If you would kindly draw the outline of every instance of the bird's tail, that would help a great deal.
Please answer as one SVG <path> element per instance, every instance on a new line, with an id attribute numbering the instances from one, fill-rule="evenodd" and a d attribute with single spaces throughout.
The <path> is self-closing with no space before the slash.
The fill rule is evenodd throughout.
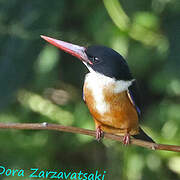
<path id="1" fill-rule="evenodd" d="M 139 134 L 135 135 L 133 135 L 134 138 L 146 141 L 150 142 L 155 143 L 152 139 L 152 138 L 147 135 L 140 127 L 139 129 Z"/>

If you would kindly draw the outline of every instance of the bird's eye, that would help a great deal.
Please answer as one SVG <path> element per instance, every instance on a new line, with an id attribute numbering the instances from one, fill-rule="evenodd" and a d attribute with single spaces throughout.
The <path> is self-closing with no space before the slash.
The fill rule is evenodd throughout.
<path id="1" fill-rule="evenodd" d="M 93 62 L 95 63 L 99 62 L 99 58 L 95 57 L 93 57 Z"/>
<path id="2" fill-rule="evenodd" d="M 91 56 L 88 56 L 89 60 L 94 64 L 99 62 L 100 61 L 99 58 Z"/>

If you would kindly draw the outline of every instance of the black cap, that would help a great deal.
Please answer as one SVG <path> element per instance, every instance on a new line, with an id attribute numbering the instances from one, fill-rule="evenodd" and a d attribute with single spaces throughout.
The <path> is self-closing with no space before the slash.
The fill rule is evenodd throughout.
<path id="1" fill-rule="evenodd" d="M 87 65 L 93 69 L 93 70 L 102 74 L 109 77 L 114 78 L 117 80 L 131 80 L 132 78 L 128 65 L 124 58 L 118 53 L 112 49 L 104 46 L 94 45 L 96 46 L 91 46 L 87 48 L 86 48 L 85 52 L 88 58 L 91 62 L 91 64 L 88 63 Z"/>

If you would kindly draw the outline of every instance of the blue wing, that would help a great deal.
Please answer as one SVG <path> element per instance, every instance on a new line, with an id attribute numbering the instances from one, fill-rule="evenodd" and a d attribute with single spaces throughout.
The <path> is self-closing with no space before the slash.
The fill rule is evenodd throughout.
<path id="1" fill-rule="evenodd" d="M 84 88 L 82 92 L 82 97 L 85 104 L 86 104 L 84 93 Z"/>
<path id="2" fill-rule="evenodd" d="M 127 93 L 130 100 L 136 109 L 139 119 L 141 116 L 141 105 L 140 96 L 138 88 L 136 81 L 133 81 L 131 86 L 128 89 Z M 134 138 L 139 139 L 146 141 L 152 142 L 155 143 L 152 138 L 145 133 L 141 127 L 139 127 L 139 134 L 135 135 L 133 135 Z"/>
<path id="3" fill-rule="evenodd" d="M 136 81 L 135 79 L 132 83 L 132 84 L 128 89 L 127 94 L 128 92 L 128 96 L 130 100 L 135 107 L 139 117 L 141 116 L 141 105 L 139 92 Z"/>

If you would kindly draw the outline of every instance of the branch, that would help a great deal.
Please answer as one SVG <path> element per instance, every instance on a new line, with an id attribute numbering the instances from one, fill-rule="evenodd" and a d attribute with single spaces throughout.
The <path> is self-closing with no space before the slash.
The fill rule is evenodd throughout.
<path id="1" fill-rule="evenodd" d="M 51 130 L 67 132 L 80 134 L 92 136 L 96 137 L 96 132 L 93 130 L 88 130 L 86 129 L 69 126 L 65 126 L 56 124 L 49 124 L 45 122 L 46 123 L 0 123 L 0 129 L 11 129 L 34 130 Z M 160 144 L 152 143 L 145 141 L 137 139 L 131 138 L 131 144 L 154 150 L 165 150 L 169 151 L 180 152 L 180 146 L 170 145 Z M 107 133 L 104 133 L 104 138 L 115 140 L 121 142 L 123 142 L 123 136 L 119 136 Z"/>

